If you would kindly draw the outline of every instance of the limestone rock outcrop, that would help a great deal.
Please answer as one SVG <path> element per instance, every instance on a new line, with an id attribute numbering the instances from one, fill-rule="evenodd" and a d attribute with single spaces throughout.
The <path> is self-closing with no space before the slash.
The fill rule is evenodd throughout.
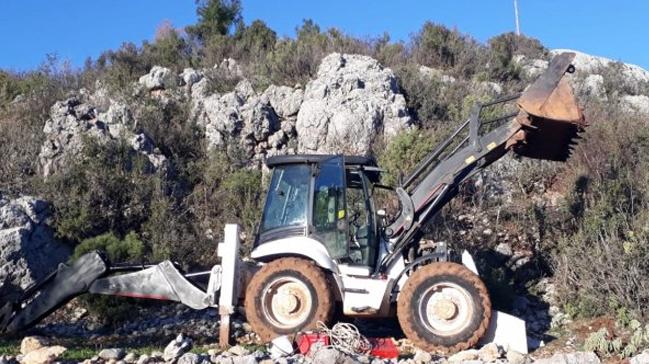
<path id="1" fill-rule="evenodd" d="M 52 175 L 65 168 L 71 162 L 81 158 L 81 153 L 88 138 L 100 143 L 106 142 L 120 138 L 127 138 L 133 147 L 133 152 L 146 156 L 149 162 L 146 169 L 152 173 L 159 171 L 167 172 L 169 164 L 165 156 L 156 151 L 148 137 L 142 133 L 135 134 L 135 122 L 127 104 L 116 102 L 111 104 L 106 112 L 99 113 L 95 107 L 89 103 L 82 102 L 81 98 L 74 96 L 62 101 L 57 102 L 50 108 L 50 117 L 46 122 L 43 129 L 46 137 L 41 147 L 39 158 L 42 174 L 46 177 Z"/>
<path id="2" fill-rule="evenodd" d="M 296 152 L 289 145 L 289 138 L 295 137 L 295 118 L 301 104 L 303 91 L 284 86 L 271 86 L 262 93 L 257 93 L 248 80 L 242 80 L 237 85 L 234 91 L 223 94 L 216 93 L 205 95 L 200 81 L 192 88 L 192 96 L 193 114 L 199 125 L 204 127 L 208 148 L 212 149 L 220 147 L 239 148 L 248 160 L 260 162 L 267 156 Z"/>
<path id="3" fill-rule="evenodd" d="M 46 223 L 50 215 L 48 202 L 29 196 L 24 196 L 14 199 L 10 199 L 0 196 L 0 296 L 3 300 L 11 300 L 17 298 L 17 294 L 37 281 L 41 280 L 61 263 L 66 261 L 70 253 L 70 248 L 55 239 L 53 231 Z"/>
<path id="4" fill-rule="evenodd" d="M 306 153 L 327 153 L 368 154 L 372 143 L 380 137 L 391 137 L 411 125 L 412 119 L 407 110 L 405 98 L 400 92 L 395 75 L 389 68 L 384 68 L 374 59 L 368 56 L 333 53 L 324 58 L 318 70 L 317 78 L 309 82 L 306 86 L 303 102 L 299 111 L 296 124 L 299 151 Z"/>
<path id="5" fill-rule="evenodd" d="M 163 67 L 159 66 L 154 66 L 148 74 L 144 75 L 139 78 L 139 84 L 145 88 L 150 91 L 155 90 L 172 88 L 178 85 L 178 79 L 177 75 L 173 73 L 173 71 L 168 68 Z"/>

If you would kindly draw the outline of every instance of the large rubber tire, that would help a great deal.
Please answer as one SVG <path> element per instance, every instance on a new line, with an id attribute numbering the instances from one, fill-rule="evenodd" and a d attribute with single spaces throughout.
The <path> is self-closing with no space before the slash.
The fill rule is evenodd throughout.
<path id="1" fill-rule="evenodd" d="M 487 289 L 479 277 L 464 266 L 454 263 L 442 262 L 427 265 L 416 270 L 407 280 L 398 298 L 397 313 L 400 325 L 407 338 L 420 348 L 430 352 L 440 352 L 451 353 L 467 349 L 477 344 L 480 338 L 485 334 L 491 319 L 491 304 Z M 422 309 L 428 306 L 429 301 L 435 292 L 440 292 L 438 287 L 449 287 L 461 297 L 465 297 L 470 306 L 462 312 L 461 306 L 452 305 L 458 311 L 452 311 L 456 316 L 446 319 L 451 320 L 466 314 L 466 319 L 462 320 L 455 331 L 441 332 L 435 332 L 434 324 L 429 323 L 428 309 L 426 309 L 426 317 L 422 317 Z"/>
<path id="2" fill-rule="evenodd" d="M 334 298 L 324 271 L 311 261 L 298 258 L 281 258 L 264 265 L 252 278 L 246 290 L 244 306 L 247 320 L 254 330 L 264 342 L 268 342 L 281 335 L 293 334 L 300 331 L 314 329 L 319 321 L 329 324 L 333 314 Z M 292 326 L 281 325 L 281 321 L 273 321 L 273 305 L 269 303 L 269 298 L 272 302 L 273 283 L 283 280 L 291 282 L 306 289 L 312 303 L 309 312 L 305 313 L 304 319 Z"/>

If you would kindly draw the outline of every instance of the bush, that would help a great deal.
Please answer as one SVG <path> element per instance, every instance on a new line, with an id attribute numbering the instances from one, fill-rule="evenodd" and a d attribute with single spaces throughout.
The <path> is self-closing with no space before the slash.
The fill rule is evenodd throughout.
<path id="1" fill-rule="evenodd" d="M 448 105 L 444 102 L 442 94 L 446 87 L 439 79 L 430 79 L 421 75 L 418 68 L 412 64 L 408 66 L 397 69 L 396 74 L 399 84 L 406 99 L 408 110 L 425 126 L 429 126 L 436 121 L 447 119 Z"/>
<path id="2" fill-rule="evenodd" d="M 83 240 L 80 244 L 75 247 L 74 253 L 72 259 L 76 259 L 85 254 L 96 250 L 100 250 L 106 252 L 109 259 L 113 262 L 125 262 L 129 261 L 134 262 L 140 261 L 144 256 L 145 247 L 143 242 L 139 240 L 138 235 L 134 232 L 130 232 L 121 240 L 115 236 L 112 232 Z"/>
<path id="3" fill-rule="evenodd" d="M 183 37 L 177 30 L 172 27 L 170 23 L 165 22 L 157 29 L 155 42 L 151 43 L 144 41 L 142 48 L 142 58 L 147 59 L 146 63 L 168 67 L 176 72 L 180 72 L 186 67 L 191 66 L 191 62 L 192 50 L 189 41 Z"/>
<path id="4" fill-rule="evenodd" d="M 402 66 L 406 64 L 409 56 L 407 46 L 402 42 L 392 43 L 388 34 L 386 32 L 384 35 L 376 40 L 371 44 L 372 48 L 372 57 L 378 60 L 381 64 L 394 69 L 394 68 Z"/>
<path id="5" fill-rule="evenodd" d="M 240 60 L 246 60 L 251 63 L 256 64 L 263 62 L 268 53 L 273 52 L 277 39 L 277 34 L 271 29 L 261 20 L 255 20 L 247 27 L 241 23 L 234 34 L 233 41 L 235 45 L 234 58 Z"/>
<path id="6" fill-rule="evenodd" d="M 239 0 L 196 0 L 198 21 L 197 24 L 186 27 L 187 32 L 201 42 L 205 42 L 216 36 L 220 36 L 228 34 L 232 28 L 241 22 L 241 4 Z"/>
<path id="7" fill-rule="evenodd" d="M 492 38 L 488 41 L 489 49 L 489 63 L 490 61 L 489 71 L 490 77 L 495 80 L 504 82 L 520 80 L 520 74 L 521 70 L 517 63 L 513 60 L 513 55 L 523 55 L 529 58 L 546 58 L 548 54 L 547 51 L 538 40 L 517 35 L 511 32 L 502 34 Z"/>
<path id="8" fill-rule="evenodd" d="M 214 151 L 204 163 L 202 169 L 201 181 L 194 187 L 194 191 L 187 199 L 188 208 L 192 211 L 196 231 L 207 243 L 212 242 L 202 257 L 203 262 L 213 261 L 216 252 L 214 242 L 222 239 L 224 224 L 229 223 L 237 223 L 242 225 L 243 231 L 247 233 L 249 237 L 244 243 L 249 248 L 261 214 L 265 185 L 260 171 L 242 168 L 239 163 L 226 155 L 223 151 Z"/>
<path id="9" fill-rule="evenodd" d="M 0 72 L 0 94 L 4 94 L 5 99 L 0 95 L 0 154 L 1 158 L 0 169 L 0 190 L 6 193 L 17 194 L 34 194 L 38 193 L 35 179 L 38 166 L 38 155 L 44 136 L 42 130 L 44 123 L 49 117 L 49 112 L 52 105 L 63 97 L 68 91 L 79 87 L 79 77 L 68 68 L 67 64 L 60 64 L 55 56 L 48 56 L 47 61 L 36 70 L 19 74 Z M 22 98 L 16 99 L 19 94 Z"/>
<path id="10" fill-rule="evenodd" d="M 397 185 L 399 175 L 405 176 L 409 173 L 413 172 L 415 167 L 427 154 L 431 152 L 435 144 L 434 143 L 435 138 L 428 132 L 416 129 L 405 131 L 394 137 L 384 150 L 378 157 L 380 166 L 388 172 L 382 175 L 382 183 L 388 185 Z"/>
<path id="11" fill-rule="evenodd" d="M 135 232 L 130 232 L 122 240 L 110 232 L 92 238 L 84 239 L 75 249 L 71 259 L 76 259 L 85 254 L 96 250 L 100 250 L 106 253 L 109 260 L 113 263 L 129 262 L 134 263 L 141 263 L 145 253 L 145 244 L 140 240 Z M 91 315 L 108 324 L 113 324 L 127 320 L 130 317 L 137 304 L 142 304 L 135 300 L 131 300 L 120 297 L 84 295 L 80 299 L 81 304 L 86 308 Z"/>
<path id="12" fill-rule="evenodd" d="M 49 177 L 44 183 L 42 191 L 54 207 L 54 226 L 59 237 L 74 242 L 78 242 L 111 231 L 121 235 L 136 229 L 147 218 L 149 211 L 149 202 L 156 186 L 160 185 L 159 176 L 147 174 L 148 160 L 144 156 L 134 153 L 127 141 L 113 141 L 101 144 L 93 140 L 88 140 L 79 160 L 73 163 L 63 172 Z"/>
<path id="13" fill-rule="evenodd" d="M 153 65 L 148 62 L 142 55 L 142 51 L 134 43 L 125 43 L 116 51 L 111 50 L 104 52 L 98 57 L 95 67 L 100 76 L 98 77 L 111 93 L 118 95 L 130 95 L 131 91 L 131 84 L 136 81 L 141 76 L 147 73 Z"/>
<path id="14" fill-rule="evenodd" d="M 438 25 L 430 22 L 426 22 L 421 29 L 412 39 L 412 51 L 414 60 L 419 64 L 444 70 L 451 70 L 454 74 L 466 77 L 471 77 L 483 63 L 484 47 L 470 37 L 462 34 L 455 30 L 451 30 L 442 25 Z"/>
<path id="15" fill-rule="evenodd" d="M 472 88 L 471 83 L 461 80 L 456 80 L 452 82 L 445 82 L 439 75 L 430 77 L 422 74 L 417 66 L 411 64 L 395 70 L 398 81 L 407 103 L 409 110 L 416 118 L 424 129 L 459 126 L 465 117 L 461 112 L 465 98 L 471 94 Z"/>
<path id="16" fill-rule="evenodd" d="M 276 43 L 273 52 L 269 53 L 263 62 L 254 68 L 263 78 L 257 82 L 263 86 L 271 83 L 278 84 L 293 85 L 297 83 L 304 84 L 311 78 L 316 76 L 318 66 L 324 57 L 333 52 L 363 54 L 368 54 L 371 50 L 366 43 L 348 36 L 336 29 L 330 29 L 323 33 L 319 26 L 311 20 L 305 20 L 301 26 L 296 30 L 297 35 L 296 39 L 282 39 Z"/>
<path id="17" fill-rule="evenodd" d="M 628 118 L 614 118 L 615 111 L 611 109 L 610 113 L 603 111 L 591 117 L 592 125 L 589 129 L 589 135 L 563 176 L 567 190 L 566 214 L 570 217 L 562 225 L 563 234 L 553 252 L 553 261 L 564 304 L 575 302 L 596 303 L 592 305 L 577 304 L 576 314 L 586 316 L 606 313 L 608 309 L 597 302 L 607 301 L 629 310 L 636 317 L 646 317 L 647 313 L 645 302 L 649 301 L 649 292 L 643 283 L 649 272 L 649 249 L 644 242 L 649 238 L 649 215 L 646 208 L 649 204 L 649 191 L 646 186 L 649 179 L 649 155 L 645 152 L 649 146 L 649 133 L 646 129 L 634 127 L 641 121 Z"/>

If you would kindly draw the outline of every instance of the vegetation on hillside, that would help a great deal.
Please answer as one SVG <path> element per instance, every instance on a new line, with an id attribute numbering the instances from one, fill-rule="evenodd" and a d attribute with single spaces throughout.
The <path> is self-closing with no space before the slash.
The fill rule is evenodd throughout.
<path id="1" fill-rule="evenodd" d="M 51 201 L 54 213 L 53 225 L 58 237 L 78 247 L 77 253 L 100 246 L 112 251 L 115 259 L 130 260 L 171 258 L 194 265 L 208 265 L 216 259 L 215 248 L 225 222 L 240 222 L 249 236 L 253 236 L 265 185 L 260 171 L 246 169 L 236 153 L 206 150 L 201 129 L 188 118 L 188 105 L 173 103 L 163 106 L 145 96 L 133 96 L 131 84 L 157 64 L 179 72 L 186 67 L 212 67 L 230 56 L 240 64 L 244 74 L 258 90 L 272 84 L 303 84 L 315 76 L 321 59 L 332 51 L 370 55 L 395 71 L 411 112 L 417 118 L 417 129 L 401 135 L 377 150 L 377 157 L 390 172 L 388 182 L 394 183 L 399 173 L 407 173 L 426 152 L 465 115 L 475 98 L 473 82 L 489 81 L 501 83 L 504 93 L 519 91 L 527 81 L 512 57 L 519 53 L 531 58 L 547 58 L 547 50 L 536 40 L 508 33 L 493 37 L 485 45 L 467 35 L 427 21 L 408 41 L 393 41 L 386 35 L 373 39 L 356 39 L 335 28 L 324 30 L 309 19 L 297 27 L 295 38 L 281 38 L 260 19 L 247 23 L 241 16 L 242 4 L 237 0 L 202 0 L 197 2 L 198 23 L 181 30 L 163 22 L 154 39 L 141 44 L 125 43 L 119 49 L 106 51 L 96 59 L 88 59 L 82 69 L 74 69 L 50 56 L 40 69 L 26 72 L 0 71 L 0 191 L 9 195 L 32 194 Z M 508 204 L 496 203 L 474 190 L 452 208 L 480 208 L 488 214 L 498 213 L 499 228 L 524 237 L 518 241 L 540 258 L 535 264 L 547 266 L 554 272 L 567 309 L 574 315 L 597 315 L 620 307 L 638 316 L 648 315 L 649 290 L 644 282 L 648 273 L 649 191 L 649 133 L 636 125 L 643 121 L 624 117 L 612 105 L 592 102 L 587 113 L 593 125 L 568 164 L 526 163 Z M 121 142 L 98 144 L 88 141 L 82 157 L 64 172 L 45 179 L 38 173 L 38 153 L 43 140 L 42 128 L 53 103 L 82 88 L 92 91 L 105 86 L 113 97 L 138 106 L 138 128 L 147 133 L 172 164 L 172 178 L 146 173 L 140 160 Z M 532 197 L 550 191 L 562 192 L 567 200 L 558 207 L 540 204 Z M 236 81 L 216 73 L 210 76 L 217 91 L 231 90 Z M 441 77 L 422 78 L 421 65 L 455 78 L 456 82 L 444 83 Z M 482 249 L 492 248 L 498 243 L 496 235 L 466 244 L 479 243 Z M 629 85 L 615 84 L 615 77 L 607 77 L 607 90 L 629 89 Z M 444 227 L 453 226 L 453 215 L 442 215 Z"/>

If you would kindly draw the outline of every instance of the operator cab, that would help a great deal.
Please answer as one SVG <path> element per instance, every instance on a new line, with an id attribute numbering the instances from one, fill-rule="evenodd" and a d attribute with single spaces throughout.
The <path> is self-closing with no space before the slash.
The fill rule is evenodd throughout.
<path id="1" fill-rule="evenodd" d="M 372 196 L 372 186 L 379 182 L 380 170 L 372 159 L 358 156 L 323 155 L 289 155 L 269 157 L 266 164 L 273 170 L 255 246 L 275 240 L 298 236 L 305 236 L 319 241 L 327 250 L 330 257 L 342 263 L 371 267 L 375 267 L 377 256 L 379 231 Z"/>

